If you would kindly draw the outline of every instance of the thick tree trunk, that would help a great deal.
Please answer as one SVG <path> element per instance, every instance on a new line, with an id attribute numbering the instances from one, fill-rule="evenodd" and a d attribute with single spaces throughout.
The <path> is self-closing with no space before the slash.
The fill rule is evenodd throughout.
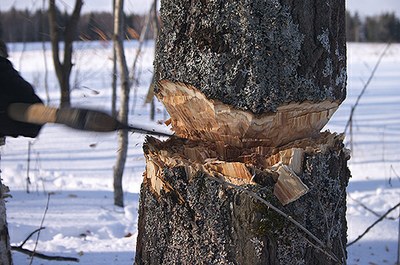
<path id="1" fill-rule="evenodd" d="M 164 143 L 151 139 L 145 145 L 145 153 L 147 161 L 146 176 L 142 186 L 139 213 L 139 233 L 136 254 L 136 264 L 288 264 L 343 264 L 346 258 L 345 250 L 347 225 L 345 217 L 346 207 L 346 193 L 345 189 L 350 174 L 346 166 L 347 154 L 343 148 L 341 137 L 325 132 L 315 139 L 303 139 L 274 150 L 275 157 L 296 147 L 304 151 L 303 161 L 299 178 L 309 189 L 308 193 L 283 207 L 276 196 L 278 187 L 274 180 L 274 174 L 235 159 L 235 163 L 240 163 L 247 172 L 254 171 L 253 180 L 240 179 L 239 169 L 232 173 L 228 168 L 235 165 L 198 156 L 202 147 L 195 148 L 182 140 L 171 140 Z M 324 244 L 319 243 L 290 222 L 289 218 L 282 216 L 258 200 L 257 194 L 289 215 L 300 223 Z M 210 144 L 207 149 L 210 153 L 218 148 Z M 252 195 L 242 189 L 252 191 Z M 243 189 L 229 184 L 234 183 Z"/>
<path id="2" fill-rule="evenodd" d="M 159 80 L 166 79 L 187 83 L 195 86 L 209 98 L 219 100 L 236 108 L 259 114 L 271 111 L 276 111 L 279 106 L 292 102 L 302 102 L 306 101 L 319 102 L 326 100 L 340 102 L 345 99 L 346 71 L 345 21 L 345 1 L 313 0 L 297 1 L 281 0 L 255 1 L 251 0 L 239 1 L 188 1 L 162 0 L 161 17 L 164 26 L 160 33 L 156 63 L 156 71 Z"/>
<path id="3" fill-rule="evenodd" d="M 10 246 L 8 230 L 6 215 L 6 210 L 5 203 L 4 199 L 8 188 L 2 184 L 1 180 L 1 176 L 0 178 L 0 264 L 3 265 L 11 265 L 12 263 L 11 249 Z M 0 138 L 0 146 L 4 145 L 5 143 L 5 138 L 1 137 Z M 1 161 L 1 157 L 0 155 L 0 159 Z M 0 171 L 1 173 L 1 168 Z"/>
<path id="4" fill-rule="evenodd" d="M 305 1 L 190 1 L 164 0 L 161 7 L 162 28 L 158 42 L 156 61 L 157 96 L 162 100 L 171 116 L 170 122 L 177 137 L 164 143 L 149 137 L 144 147 L 147 164 L 141 195 L 139 214 L 139 229 L 135 263 L 142 264 L 341 264 L 346 262 L 346 188 L 350 174 L 347 168 L 348 153 L 342 143 L 342 135 L 319 133 L 345 97 L 346 85 L 345 14 L 344 1 L 311 0 Z"/>

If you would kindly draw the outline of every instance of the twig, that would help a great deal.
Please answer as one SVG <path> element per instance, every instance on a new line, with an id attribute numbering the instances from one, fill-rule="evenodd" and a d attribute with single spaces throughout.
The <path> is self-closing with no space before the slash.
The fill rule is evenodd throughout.
<path id="1" fill-rule="evenodd" d="M 369 208 L 364 204 L 358 200 L 350 196 L 350 194 L 348 194 L 348 197 L 353 200 L 361 206 L 361 207 L 375 215 L 375 216 L 380 217 L 381 217 L 381 215 L 373 210 Z M 392 220 L 396 220 L 398 218 L 390 217 L 386 217 L 386 219 Z"/>
<path id="2" fill-rule="evenodd" d="M 339 259 L 332 253 L 330 253 L 326 250 L 327 248 L 325 244 L 302 225 L 294 219 L 289 215 L 285 213 L 255 193 L 249 190 L 237 185 L 230 183 L 219 178 L 218 177 L 206 176 L 207 177 L 220 183 L 231 187 L 243 192 L 257 200 L 261 202 L 288 220 L 298 228 L 301 230 L 313 239 L 320 247 L 316 248 L 321 251 L 336 262 L 339 262 Z M 310 245 L 315 246 L 315 243 Z"/>
<path id="3" fill-rule="evenodd" d="M 390 166 L 391 172 L 392 170 L 394 174 L 398 179 L 399 180 L 400 180 L 400 176 L 399 175 L 395 170 L 393 166 L 393 165 Z M 391 178 L 390 176 L 389 180 L 389 184 L 392 188 Z"/>
<path id="4" fill-rule="evenodd" d="M 339 259 L 332 253 L 327 252 L 327 251 L 320 246 L 317 245 L 312 242 L 306 237 L 304 237 L 304 238 L 311 246 L 320 251 L 326 255 L 333 260 L 339 263 L 340 263 Z M 342 264 L 345 265 L 345 264 L 346 263 Z M 343 257 L 345 257 L 344 255 Z"/>
<path id="5" fill-rule="evenodd" d="M 398 207 L 400 206 L 400 201 L 399 203 L 395 205 L 395 206 L 391 208 L 383 215 L 379 218 L 371 225 L 360 235 L 353 241 L 347 244 L 347 248 L 348 247 L 352 245 L 358 241 L 366 234 L 377 224 L 384 219 L 387 215 Z"/>
<path id="6" fill-rule="evenodd" d="M 11 249 L 15 251 L 17 251 L 30 256 L 32 257 L 35 256 L 35 257 L 47 260 L 66 261 L 80 262 L 78 258 L 71 257 L 57 256 L 51 256 L 40 253 L 23 248 L 20 246 L 11 246 Z"/>
<path id="7" fill-rule="evenodd" d="M 139 39 L 139 43 L 133 62 L 131 69 L 131 72 L 129 77 L 130 81 L 130 84 L 133 85 L 135 78 L 135 76 L 137 81 L 138 79 L 135 75 L 138 61 L 140 56 L 142 52 L 142 47 L 144 42 L 150 25 L 151 19 L 151 15 L 153 11 L 155 3 L 155 1 L 154 0 L 150 8 L 149 12 L 145 18 L 144 25 L 143 25 Z M 136 106 L 137 96 L 137 88 L 135 88 L 134 93 L 134 98 L 132 102 L 132 114 Z"/>
<path id="8" fill-rule="evenodd" d="M 146 34 L 147 34 L 150 23 L 151 15 L 154 7 L 154 2 L 153 2 L 148 14 L 145 19 L 144 25 L 141 31 L 141 34 L 139 40 L 139 45 L 135 55 L 131 69 L 131 74 L 129 78 L 130 80 L 130 84 L 132 84 L 135 77 L 134 75 L 135 73 L 137 63 L 139 58 L 141 54 L 142 48 L 145 38 Z"/>
<path id="9" fill-rule="evenodd" d="M 37 232 L 41 230 L 45 229 L 45 227 L 41 227 L 37 229 L 30 233 L 27 237 L 18 247 L 21 247 L 22 248 L 25 243 Z"/>
<path id="10" fill-rule="evenodd" d="M 361 92 L 358 96 L 354 105 L 352 106 L 349 119 L 348 120 L 344 130 L 344 133 L 346 133 L 349 126 L 352 122 L 355 109 L 358 105 L 361 98 L 365 92 L 369 84 L 373 78 L 378 67 L 384 55 L 385 55 L 391 44 L 390 42 L 389 42 L 379 57 L 370 75 Z"/>
<path id="11" fill-rule="evenodd" d="M 51 256 L 36 252 L 36 247 L 37 247 L 41 229 L 42 230 L 46 228 L 43 225 L 45 217 L 47 213 L 51 194 L 50 192 L 48 195 L 45 211 L 42 218 L 41 223 L 39 228 L 30 233 L 22 243 L 18 246 L 11 246 L 11 250 L 20 252 L 24 254 L 28 255 L 31 257 L 29 265 L 30 264 L 31 265 L 33 261 L 33 257 L 35 257 L 48 260 L 67 261 L 79 262 L 78 258 L 71 257 L 57 256 Z M 24 244 L 36 233 L 38 233 L 35 243 L 35 246 L 33 251 L 23 248 Z"/>
<path id="12" fill-rule="evenodd" d="M 72 257 L 55 256 L 51 256 L 40 253 L 23 248 L 24 245 L 33 235 L 41 230 L 45 229 L 45 227 L 40 227 L 29 234 L 23 242 L 18 246 L 11 246 L 11 250 L 20 252 L 24 254 L 28 255 L 32 257 L 33 256 L 43 259 L 50 260 L 64 261 L 68 261 L 79 262 L 79 259 Z"/>
<path id="13" fill-rule="evenodd" d="M 42 229 L 39 229 L 43 227 L 43 225 L 48 209 L 51 193 L 49 193 L 47 199 L 45 210 L 41 221 L 40 226 L 38 231 L 37 236 L 35 243 L 34 249 L 33 250 L 33 254 L 34 252 L 35 254 L 38 243 L 38 242 L 40 235 L 40 233 Z M 29 265 L 31 265 L 33 261 L 33 259 L 35 255 L 31 255 L 31 257 Z"/>
<path id="14" fill-rule="evenodd" d="M 345 248 L 344 249 L 343 244 L 342 237 L 339 236 L 339 242 L 341 247 L 342 253 L 342 257 L 343 257 L 342 259 L 343 265 L 347 265 L 347 258 L 346 260 L 347 254 Z"/>

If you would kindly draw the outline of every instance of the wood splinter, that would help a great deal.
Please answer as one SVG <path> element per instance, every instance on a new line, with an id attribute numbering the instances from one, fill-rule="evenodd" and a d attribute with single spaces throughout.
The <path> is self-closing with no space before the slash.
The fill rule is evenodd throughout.
<path id="1" fill-rule="evenodd" d="M 249 168 L 270 170 L 277 173 L 275 181 L 274 193 L 281 203 L 285 205 L 296 200 L 308 192 L 308 188 L 300 179 L 303 169 L 303 161 L 304 151 L 301 147 L 287 148 L 272 155 L 273 149 L 296 140 L 316 135 L 327 122 L 337 108 L 338 102 L 325 101 L 316 103 L 307 102 L 299 103 L 292 103 L 279 107 L 277 113 L 257 115 L 244 111 L 235 109 L 217 100 L 209 100 L 197 89 L 190 85 L 162 79 L 158 84 L 158 96 L 162 100 L 171 116 L 168 121 L 177 136 L 191 140 L 198 143 L 206 141 L 209 145 L 199 146 L 195 144 L 184 146 L 180 154 L 164 150 L 162 154 L 146 155 L 148 163 L 146 173 L 154 191 L 158 194 L 164 189 L 173 189 L 162 177 L 162 165 L 173 167 L 182 164 L 189 175 L 200 170 L 208 174 L 220 176 L 233 183 L 240 184 L 252 184 L 252 175 Z M 263 159 L 255 159 L 255 153 Z"/>
<path id="2" fill-rule="evenodd" d="M 269 113 L 258 115 L 249 112 L 236 109 L 217 100 L 212 100 L 207 98 L 196 88 L 190 85 L 178 82 L 172 82 L 168 80 L 162 80 L 158 82 L 157 88 L 159 90 L 157 95 L 164 104 L 171 117 L 170 122 L 173 130 L 177 136 L 193 140 L 205 140 L 213 142 L 222 142 L 231 146 L 238 147 L 264 146 L 275 147 L 288 143 L 295 140 L 317 135 L 329 120 L 338 107 L 339 103 L 326 100 L 321 102 L 315 102 L 289 103 L 278 108 L 276 113 Z"/>
<path id="3" fill-rule="evenodd" d="M 305 154 L 314 154 L 320 152 L 325 152 L 332 147 L 337 139 L 342 139 L 343 136 L 329 133 L 322 133 L 318 139 L 309 138 L 295 141 L 289 145 L 278 148 L 273 148 L 267 153 L 263 151 L 259 158 L 254 160 L 259 162 L 250 162 L 242 156 L 242 160 L 238 157 L 236 161 L 224 161 L 219 158 L 217 152 L 213 151 L 215 149 L 215 145 L 211 143 L 203 143 L 190 141 L 177 138 L 169 139 L 166 143 L 149 136 L 145 145 L 146 168 L 145 177 L 145 182 L 151 186 L 154 193 L 160 196 L 162 192 L 176 192 L 179 202 L 185 202 L 180 194 L 175 191 L 174 185 L 167 180 L 164 175 L 164 169 L 180 167 L 184 169 L 189 180 L 195 176 L 199 172 L 204 173 L 210 176 L 215 176 L 235 185 L 253 185 L 256 183 L 264 186 L 269 181 L 264 178 L 270 178 L 274 186 L 274 194 L 281 203 L 285 205 L 295 201 L 307 193 L 309 189 L 303 181 Z M 255 149 L 243 149 L 243 152 L 251 152 Z"/>

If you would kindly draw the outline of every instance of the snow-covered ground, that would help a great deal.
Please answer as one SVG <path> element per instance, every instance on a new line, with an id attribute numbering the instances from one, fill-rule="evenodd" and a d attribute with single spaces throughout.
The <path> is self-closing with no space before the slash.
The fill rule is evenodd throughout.
<path id="1" fill-rule="evenodd" d="M 6 146 L 1 148 L 1 175 L 3 182 L 10 187 L 12 198 L 8 199 L 7 208 L 11 244 L 18 245 L 33 231 L 39 227 L 42 220 L 49 194 L 49 206 L 36 250 L 47 254 L 77 257 L 83 265 L 133 264 L 137 230 L 137 212 L 140 186 L 145 163 L 142 151 L 143 136 L 135 134 L 130 136 L 130 145 L 124 178 L 125 208 L 113 207 L 112 170 L 118 150 L 116 133 L 103 134 L 74 131 L 59 125 L 46 125 L 37 139 L 19 138 L 8 138 Z M 390 47 L 354 114 L 353 123 L 353 154 L 349 164 L 353 176 L 348 187 L 348 240 L 352 241 L 377 219 L 376 215 L 365 209 L 363 205 L 381 215 L 400 201 L 400 92 L 400 44 Z M 75 87 L 72 93 L 73 105 L 94 107 L 109 110 L 111 105 L 111 43 L 101 42 L 89 43 L 76 43 L 75 70 L 71 80 Z M 325 129 L 342 132 L 348 119 L 351 107 L 360 93 L 385 45 L 381 44 L 350 44 L 348 46 L 348 97 Z M 348 249 L 348 264 L 395 264 L 397 259 L 398 229 L 398 220 L 386 219 L 373 228 L 367 235 Z M 33 83 L 42 98 L 46 98 L 44 87 L 45 67 L 41 44 L 29 44 L 24 49 L 21 44 L 10 44 L 11 60 L 26 79 Z M 148 107 L 143 102 L 151 78 L 154 43 L 150 42 L 145 45 L 144 52 L 140 58 L 140 82 L 133 85 L 136 98 L 135 108 L 130 117 L 130 122 L 165 130 L 163 126 L 155 122 L 149 123 Z M 59 94 L 53 71 L 49 48 L 46 53 L 49 72 L 50 105 L 57 105 Z M 30 264 L 27 256 L 14 252 L 13 257 L 16 265 Z M 137 43 L 126 43 L 128 63 L 132 61 Z M 26 193 L 27 162 L 29 145 L 31 150 L 29 171 L 30 193 Z M 74 264 L 73 262 L 47 261 L 34 258 L 33 264 Z M 161 104 L 157 103 L 157 120 L 165 119 L 165 115 Z M 23 246 L 30 249 L 34 249 L 36 235 Z M 398 218 L 400 209 L 396 209 L 389 217 Z"/>

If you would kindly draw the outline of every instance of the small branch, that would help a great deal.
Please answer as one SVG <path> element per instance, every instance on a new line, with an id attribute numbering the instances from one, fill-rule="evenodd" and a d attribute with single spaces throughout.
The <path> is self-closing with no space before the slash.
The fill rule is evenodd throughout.
<path id="1" fill-rule="evenodd" d="M 320 246 L 317 245 L 312 242 L 306 237 L 303 238 L 311 245 L 311 246 L 320 251 L 326 255 L 333 260 L 339 263 L 340 263 L 338 258 L 332 253 L 327 252 L 327 251 Z M 344 255 L 343 257 L 345 257 Z"/>
<path id="2" fill-rule="evenodd" d="M 32 257 L 35 257 L 47 260 L 66 261 L 79 262 L 79 259 L 77 258 L 72 257 L 56 256 L 51 256 L 40 253 L 23 248 L 21 247 L 23 246 L 11 246 L 11 250 L 20 252 L 21 253 L 25 254 Z"/>
<path id="3" fill-rule="evenodd" d="M 51 194 L 50 192 L 48 195 L 45 211 L 41 221 L 40 227 L 29 234 L 23 242 L 18 246 L 11 246 L 11 250 L 17 251 L 30 256 L 31 257 L 30 264 L 32 264 L 33 258 L 34 257 L 35 257 L 48 260 L 67 261 L 79 262 L 79 259 L 72 257 L 55 256 L 51 256 L 36 252 L 36 249 L 38 242 L 41 230 L 45 229 L 45 227 L 43 227 L 44 220 L 47 213 Z M 23 248 L 24 244 L 36 233 L 38 233 L 35 243 L 35 246 L 33 251 Z"/>
<path id="4" fill-rule="evenodd" d="M 373 214 L 378 217 L 380 217 L 382 216 L 378 213 L 369 208 L 364 204 L 358 200 L 353 198 L 353 197 L 350 196 L 350 194 L 348 194 L 348 197 L 357 203 L 363 208 Z M 392 217 L 386 217 L 386 219 L 392 220 L 396 220 L 398 218 Z"/>
<path id="5" fill-rule="evenodd" d="M 49 207 L 49 204 L 51 193 L 49 193 L 47 199 L 45 210 L 41 221 L 40 226 L 38 230 L 37 237 L 35 243 L 34 249 L 33 250 L 33 254 L 34 252 L 35 254 L 38 243 L 38 242 L 40 235 L 41 229 L 42 231 L 44 221 Z M 33 261 L 33 259 L 35 255 L 31 255 L 31 257 L 29 265 L 31 265 Z"/>
<path id="6" fill-rule="evenodd" d="M 354 105 L 352 106 L 349 119 L 348 120 L 344 130 L 344 133 L 346 133 L 348 128 L 352 122 L 353 118 L 353 115 L 355 110 L 358 105 L 361 98 L 365 92 L 370 83 L 373 78 L 376 71 L 384 55 L 385 55 L 391 44 L 392 43 L 388 43 L 383 51 L 379 57 L 370 75 L 361 92 L 358 96 Z"/>
<path id="7" fill-rule="evenodd" d="M 343 242 L 341 237 L 339 235 L 339 242 L 341 247 L 342 253 L 342 257 L 343 257 L 342 259 L 343 265 L 347 265 L 347 258 L 346 260 L 347 254 L 345 248 L 343 246 Z"/>
<path id="8" fill-rule="evenodd" d="M 384 219 L 387 215 L 398 207 L 400 206 L 400 201 L 399 203 L 395 205 L 395 206 L 391 208 L 383 215 L 379 218 L 371 225 L 360 235 L 353 241 L 347 244 L 347 248 L 348 247 L 352 245 L 358 241 L 366 234 L 377 224 Z"/>
<path id="9" fill-rule="evenodd" d="M 144 24 L 142 28 L 139 40 L 139 44 L 135 55 L 131 69 L 131 73 L 129 78 L 130 80 L 130 84 L 133 84 L 133 82 L 135 78 L 135 73 L 137 65 L 137 63 L 142 51 L 142 47 L 145 40 L 146 35 L 148 31 L 151 20 L 151 16 L 155 3 L 155 1 L 154 0 L 150 8 L 149 12 L 146 17 L 145 20 Z"/>
<path id="10" fill-rule="evenodd" d="M 391 170 L 398 179 L 399 180 L 400 180 L 400 176 L 399 175 L 395 170 L 392 164 L 390 167 Z M 391 177 L 389 180 L 389 184 L 392 188 L 391 179 Z"/>
<path id="11" fill-rule="evenodd" d="M 35 233 L 40 231 L 41 230 L 45 229 L 45 227 L 41 227 L 37 229 L 30 233 L 27 237 L 18 247 L 20 248 L 24 247 L 23 246 Z"/>

